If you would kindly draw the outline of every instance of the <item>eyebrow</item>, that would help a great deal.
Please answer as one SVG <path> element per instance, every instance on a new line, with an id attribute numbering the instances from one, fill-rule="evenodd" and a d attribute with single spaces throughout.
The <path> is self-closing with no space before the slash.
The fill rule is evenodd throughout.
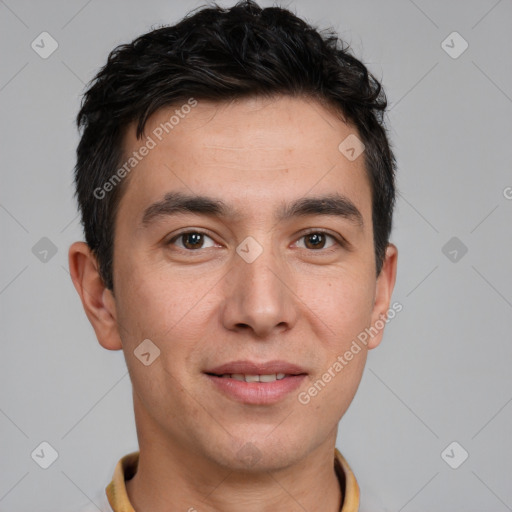
<path id="1" fill-rule="evenodd" d="M 147 227 L 159 218 L 166 217 L 181 213 L 190 213 L 229 219 L 241 216 L 241 212 L 232 206 L 219 199 L 201 195 L 192 195 L 179 192 L 168 192 L 163 199 L 150 205 L 144 212 L 142 218 L 142 227 Z M 275 215 L 276 221 L 282 221 L 297 217 L 316 215 L 335 216 L 346 219 L 362 229 L 364 225 L 363 216 L 352 201 L 345 196 L 336 193 L 326 195 L 300 198 L 288 204 L 281 204 Z"/>

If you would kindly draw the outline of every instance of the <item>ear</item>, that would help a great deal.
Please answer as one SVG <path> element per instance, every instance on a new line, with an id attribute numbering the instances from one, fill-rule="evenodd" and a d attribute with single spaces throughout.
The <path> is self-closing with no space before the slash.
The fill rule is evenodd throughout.
<path id="1" fill-rule="evenodd" d="M 368 349 L 373 349 L 379 345 L 383 337 L 384 327 L 382 324 L 386 324 L 387 315 L 390 305 L 391 298 L 395 283 L 397 266 L 398 250 L 394 244 L 388 244 L 386 250 L 385 257 L 380 274 L 377 279 L 375 297 L 370 330 L 373 328 L 379 332 L 370 338 L 367 345 Z"/>
<path id="2" fill-rule="evenodd" d="M 118 328 L 114 295 L 106 288 L 98 270 L 98 265 L 95 257 L 86 242 L 75 242 L 69 248 L 68 257 L 70 272 L 73 283 L 81 299 L 84 310 L 94 330 L 99 343 L 108 350 L 122 350 L 122 344 Z"/>

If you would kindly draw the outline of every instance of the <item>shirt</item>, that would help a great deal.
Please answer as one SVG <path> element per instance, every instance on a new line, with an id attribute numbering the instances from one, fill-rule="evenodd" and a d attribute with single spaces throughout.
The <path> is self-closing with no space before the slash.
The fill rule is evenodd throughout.
<path id="1" fill-rule="evenodd" d="M 124 456 L 118 462 L 115 469 L 112 480 L 105 490 L 101 498 L 101 503 L 95 502 L 102 507 L 101 512 L 135 512 L 135 511 L 129 500 L 126 488 L 126 481 L 132 478 L 135 474 L 137 470 L 139 457 L 139 451 Z M 338 478 L 342 492 L 343 500 L 340 512 L 358 512 L 359 508 L 359 487 L 352 471 L 347 462 L 337 448 L 335 452 L 334 462 L 336 474 Z"/>

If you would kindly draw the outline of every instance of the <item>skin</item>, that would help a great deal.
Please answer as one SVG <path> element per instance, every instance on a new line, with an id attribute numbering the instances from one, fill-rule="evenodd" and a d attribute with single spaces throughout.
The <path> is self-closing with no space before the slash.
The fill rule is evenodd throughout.
<path id="1" fill-rule="evenodd" d="M 381 273 L 376 277 L 371 210 L 371 192 L 362 156 L 351 162 L 337 149 L 342 140 L 358 131 L 315 101 L 301 98 L 279 97 L 271 99 L 246 99 L 228 103 L 200 102 L 132 171 L 117 215 L 114 248 L 114 295 L 101 282 L 96 261 L 84 242 L 76 242 L 69 249 L 69 262 L 72 279 L 101 346 L 112 351 L 123 349 L 133 386 L 134 407 L 140 450 L 139 470 L 127 484 L 130 500 L 138 512 L 196 509 L 200 511 L 339 511 L 342 493 L 332 465 L 338 423 L 353 399 L 362 375 L 368 351 L 381 343 L 382 330 L 305 406 L 298 401 L 297 394 L 308 389 L 350 346 L 356 337 L 388 311 L 396 273 L 397 249 L 390 243 Z M 239 358 L 262 362 L 279 359 L 300 365 L 309 373 L 300 388 L 273 405 L 253 405 L 236 402 L 213 387 L 202 371 Z M 171 191 L 213 196 L 241 210 L 238 216 L 226 219 L 188 213 L 160 218 L 146 229 L 140 225 L 144 209 Z M 363 227 L 345 218 L 313 214 L 276 223 L 273 215 L 282 202 L 336 192 L 350 199 L 363 216 Z M 263 247 L 262 255 L 249 264 L 235 252 L 238 245 L 250 235 Z M 133 352 L 144 339 L 151 339 L 162 353 L 150 366 L 143 365 Z M 304 233 L 314 227 L 345 238 L 351 249 L 340 246 L 328 235 L 318 249 Z M 208 232 L 198 249 L 190 248 L 190 238 L 177 238 L 171 246 L 164 243 L 186 230 Z M 172 115 L 175 107 L 158 111 L 150 118 L 145 131 L 149 134 Z M 127 155 L 141 146 L 133 125 L 124 140 Z M 257 455 L 252 461 L 241 457 L 248 445 Z"/>

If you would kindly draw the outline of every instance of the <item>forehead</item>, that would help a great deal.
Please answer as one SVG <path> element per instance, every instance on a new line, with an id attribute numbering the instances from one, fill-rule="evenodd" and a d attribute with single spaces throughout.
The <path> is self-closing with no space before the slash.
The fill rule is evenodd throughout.
<path id="1" fill-rule="evenodd" d="M 358 136 L 356 128 L 342 121 L 336 113 L 309 99 L 288 97 L 255 98 L 219 103 L 196 100 L 195 104 L 188 102 L 159 110 L 148 119 L 142 140 L 135 137 L 135 125 L 130 126 L 124 140 L 125 161 L 137 152 L 137 163 L 129 173 L 117 217 L 128 218 L 131 223 L 138 223 L 147 207 L 171 191 L 217 197 L 250 215 L 262 215 L 267 208 L 305 196 L 337 192 L 350 198 L 359 208 L 364 216 L 371 214 L 370 188 L 365 169 L 363 155 L 350 162 L 340 151 L 339 146 L 349 135 Z M 142 152 L 143 145 L 151 149 Z"/>

